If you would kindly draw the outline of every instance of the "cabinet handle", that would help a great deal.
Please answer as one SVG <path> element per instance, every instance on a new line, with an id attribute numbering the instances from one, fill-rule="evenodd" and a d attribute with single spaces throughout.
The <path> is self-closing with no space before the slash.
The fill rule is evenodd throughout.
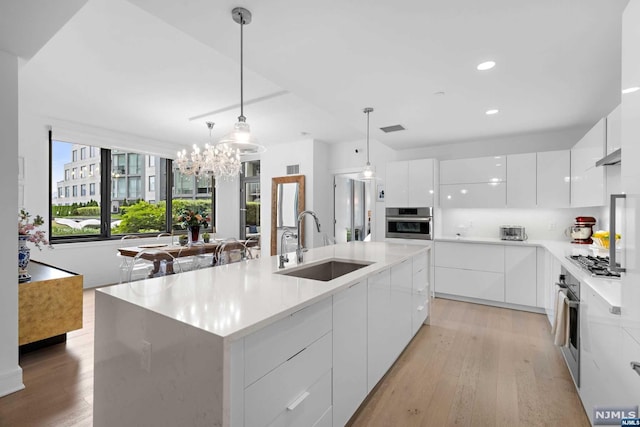
<path id="1" fill-rule="evenodd" d="M 618 267 L 616 261 L 616 237 L 615 239 L 616 231 L 616 199 L 625 199 L 627 195 L 623 194 L 612 194 L 610 197 L 610 212 L 609 227 L 610 231 L 609 246 L 609 270 L 616 272 L 626 272 L 626 268 Z"/>
<path id="2" fill-rule="evenodd" d="M 609 308 L 610 313 L 616 315 L 621 315 L 621 307 L 615 306 L 613 306 Z"/>
<path id="3" fill-rule="evenodd" d="M 639 375 L 640 375 L 640 362 L 632 361 L 630 364 L 632 369 Z"/>
<path id="4" fill-rule="evenodd" d="M 305 392 L 301 395 L 285 409 L 289 410 L 287 411 L 292 411 L 296 409 L 296 407 L 302 403 L 310 394 L 309 392 Z"/>

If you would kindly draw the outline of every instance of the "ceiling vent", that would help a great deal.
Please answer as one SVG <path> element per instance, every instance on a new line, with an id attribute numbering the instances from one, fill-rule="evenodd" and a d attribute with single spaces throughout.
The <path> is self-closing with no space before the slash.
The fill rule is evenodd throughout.
<path id="1" fill-rule="evenodd" d="M 405 130 L 405 128 L 401 125 L 391 125 L 393 126 L 389 126 L 380 128 L 383 132 L 387 133 Z"/>
<path id="2" fill-rule="evenodd" d="M 295 164 L 297 165 L 287 165 L 286 169 L 287 171 L 287 175 L 292 175 L 299 174 L 299 164 Z"/>

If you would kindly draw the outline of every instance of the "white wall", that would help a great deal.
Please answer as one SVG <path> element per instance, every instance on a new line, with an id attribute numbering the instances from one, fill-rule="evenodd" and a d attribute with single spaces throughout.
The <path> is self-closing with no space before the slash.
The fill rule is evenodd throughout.
<path id="1" fill-rule="evenodd" d="M 0 50 L 0 120 L 0 139 L 2 143 L 2 156 L 0 156 L 0 169 L 2 176 L 2 185 L 0 185 L 0 198 L 3 204 L 3 221 L 0 221 L 0 235 L 5 237 L 0 242 L 2 257 L 0 257 L 0 269 L 4 276 L 0 290 L 0 350 L 0 397 L 24 388 L 22 381 L 22 371 L 18 363 L 18 291 L 17 268 L 17 254 L 18 172 L 17 166 L 19 133 L 18 103 L 18 58 Z"/>
<path id="2" fill-rule="evenodd" d="M 239 238 L 240 224 L 240 176 L 232 180 L 216 180 L 216 238 Z"/>
<path id="3" fill-rule="evenodd" d="M 569 149 L 585 135 L 584 127 L 555 131 L 508 136 L 483 140 L 468 141 L 428 146 L 420 148 L 397 151 L 398 160 L 406 160 L 424 158 L 435 158 L 441 160 L 447 160 L 451 159 L 481 157 L 497 155 L 552 151 Z"/>
<path id="4" fill-rule="evenodd" d="M 334 201 L 333 193 L 333 176 L 329 169 L 330 145 L 319 141 L 314 141 L 313 152 L 313 156 L 314 164 L 313 168 L 312 187 L 310 187 L 312 193 L 314 210 L 320 219 L 321 227 L 321 231 L 331 237 L 333 236 Z M 312 237 L 312 245 L 308 244 L 309 247 L 318 247 L 324 245 L 323 236 L 312 227 L 311 234 L 305 234 Z"/>
<path id="5" fill-rule="evenodd" d="M 499 238 L 499 226 L 504 225 L 517 225 L 524 226 L 529 239 L 536 240 L 572 240 L 564 235 L 564 230 L 574 224 L 576 216 L 594 216 L 598 222 L 593 230 L 606 226 L 601 218 L 602 208 L 596 207 L 589 208 L 541 209 L 443 209 L 439 219 L 442 224 L 442 234 L 435 237 L 452 237 L 459 233 L 466 237 L 480 237 Z"/>

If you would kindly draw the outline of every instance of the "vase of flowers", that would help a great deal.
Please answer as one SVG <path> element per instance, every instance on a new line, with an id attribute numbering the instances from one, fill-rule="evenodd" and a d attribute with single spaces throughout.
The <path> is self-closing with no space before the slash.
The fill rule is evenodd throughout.
<path id="1" fill-rule="evenodd" d="M 190 244 L 198 241 L 199 237 L 200 227 L 207 228 L 210 221 L 210 217 L 205 213 L 192 210 L 186 209 L 179 214 L 178 219 L 183 229 L 188 229 L 189 241 Z"/>
<path id="2" fill-rule="evenodd" d="M 18 218 L 18 276 L 19 282 L 24 282 L 31 279 L 27 269 L 30 258 L 30 249 L 26 242 L 32 242 L 40 251 L 43 244 L 50 248 L 51 247 L 44 231 L 37 228 L 44 224 L 44 220 L 40 215 L 36 215 L 32 220 L 31 215 L 23 209 L 21 209 Z"/>

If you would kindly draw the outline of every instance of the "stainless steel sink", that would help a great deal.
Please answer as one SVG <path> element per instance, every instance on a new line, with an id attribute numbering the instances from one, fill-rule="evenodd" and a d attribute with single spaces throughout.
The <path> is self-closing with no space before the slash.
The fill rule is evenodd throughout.
<path id="1" fill-rule="evenodd" d="M 305 267 L 297 268 L 275 273 L 278 274 L 301 278 L 322 281 L 330 281 L 349 273 L 365 267 L 373 263 L 372 262 L 364 261 L 350 261 L 331 259 L 320 263 L 311 265 Z"/>

